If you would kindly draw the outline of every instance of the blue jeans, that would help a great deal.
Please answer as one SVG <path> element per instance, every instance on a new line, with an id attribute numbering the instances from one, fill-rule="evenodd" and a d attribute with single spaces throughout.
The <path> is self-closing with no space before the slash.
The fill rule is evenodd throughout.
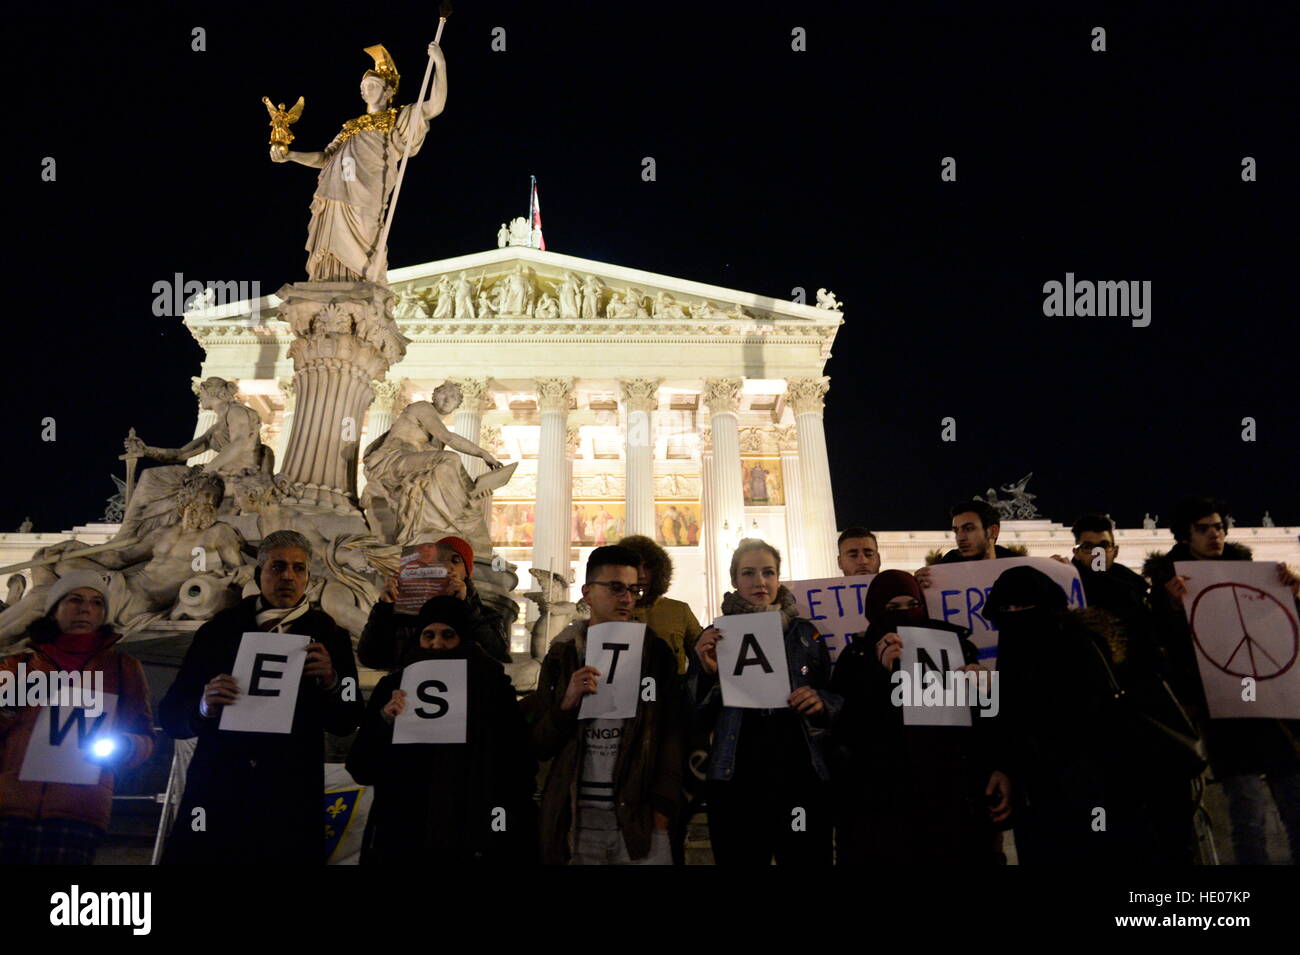
<path id="1" fill-rule="evenodd" d="M 1300 864 L 1300 768 L 1278 773 L 1233 775 L 1220 778 L 1227 800 L 1236 860 L 1239 865 L 1268 865 L 1266 839 L 1266 817 L 1270 791 L 1288 837 L 1292 864 Z"/>

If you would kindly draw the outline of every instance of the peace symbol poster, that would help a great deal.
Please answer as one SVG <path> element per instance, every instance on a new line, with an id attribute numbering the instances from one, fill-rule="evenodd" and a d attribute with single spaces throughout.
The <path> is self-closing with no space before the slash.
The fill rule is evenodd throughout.
<path id="1" fill-rule="evenodd" d="M 1188 578 L 1184 602 L 1210 715 L 1215 718 L 1300 718 L 1300 633 L 1295 600 L 1290 590 L 1279 582 L 1276 562 L 1208 561 L 1176 561 L 1176 573 Z"/>

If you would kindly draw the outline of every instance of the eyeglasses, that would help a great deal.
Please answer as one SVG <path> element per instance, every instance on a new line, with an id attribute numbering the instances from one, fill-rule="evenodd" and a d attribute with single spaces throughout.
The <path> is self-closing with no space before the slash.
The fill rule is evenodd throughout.
<path id="1" fill-rule="evenodd" d="M 628 585 L 620 581 L 607 582 L 599 581 L 592 581 L 588 584 L 603 586 L 609 588 L 611 594 L 615 597 L 621 597 L 629 593 L 635 598 L 639 599 L 645 594 L 645 589 L 638 585 Z"/>

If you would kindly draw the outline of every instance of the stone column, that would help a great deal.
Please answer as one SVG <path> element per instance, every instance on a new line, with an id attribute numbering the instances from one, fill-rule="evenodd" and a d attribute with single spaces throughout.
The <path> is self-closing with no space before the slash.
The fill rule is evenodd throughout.
<path id="1" fill-rule="evenodd" d="M 532 561 L 534 567 L 568 576 L 572 526 L 569 501 L 569 482 L 566 447 L 568 410 L 575 382 L 574 378 L 540 378 L 536 380 L 541 425 L 538 455 L 538 470 L 535 512 L 536 517 Z"/>
<path id="2" fill-rule="evenodd" d="M 217 413 L 209 409 L 199 408 L 193 438 L 198 438 L 217 423 Z M 204 464 L 215 457 L 216 451 L 206 451 L 186 459 L 186 463 L 191 466 Z M 198 375 L 191 378 L 193 392 L 197 398 L 203 378 Z"/>
<path id="3" fill-rule="evenodd" d="M 786 564 L 783 568 L 782 577 L 789 580 L 814 579 L 807 571 L 807 560 L 803 538 L 803 491 L 800 477 L 797 432 L 796 426 L 776 427 L 784 490 L 785 524 L 787 544 Z"/>
<path id="4" fill-rule="evenodd" d="M 357 511 L 358 453 L 364 416 L 374 397 L 371 382 L 383 379 L 389 367 L 403 358 L 407 343 L 392 317 L 396 296 L 387 286 L 366 282 L 310 282 L 287 285 L 276 294 L 283 300 L 277 314 L 290 325 L 295 337 L 288 351 L 294 363 L 297 409 L 280 474 L 291 486 L 286 502 L 326 507 L 349 515 Z"/>
<path id="5" fill-rule="evenodd" d="M 296 407 L 294 381 L 293 377 L 277 378 L 277 384 L 284 397 L 284 410 L 283 419 L 274 450 L 275 454 L 275 463 L 277 468 L 282 464 L 289 442 Z"/>
<path id="6" fill-rule="evenodd" d="M 374 398 L 368 413 L 358 450 L 358 458 L 363 457 L 366 449 L 392 427 L 397 411 L 396 405 L 403 390 L 403 382 L 383 379 L 370 382 Z M 363 463 L 358 459 L 357 487 L 359 492 L 363 491 L 366 483 Z"/>
<path id="7" fill-rule="evenodd" d="M 824 399 L 829 387 L 829 377 L 787 380 L 787 393 L 795 414 L 799 452 L 798 465 L 802 496 L 803 532 L 801 536 L 805 557 L 805 572 L 809 578 L 838 576 L 839 572 L 834 556 L 837 531 L 824 425 Z"/>
<path id="8" fill-rule="evenodd" d="M 719 540 L 714 528 L 720 527 L 721 520 L 715 518 L 714 490 L 714 464 L 712 448 L 712 435 L 710 431 L 702 431 L 701 436 L 701 540 L 704 549 L 705 567 L 705 593 L 707 621 L 702 621 L 706 627 L 719 613 L 722 593 L 726 588 L 719 578 Z"/>
<path id="9" fill-rule="evenodd" d="M 456 412 L 452 429 L 458 435 L 480 446 L 483 412 L 489 410 L 493 407 L 491 396 L 488 390 L 489 379 L 448 379 L 460 386 L 463 401 Z M 470 478 L 475 479 L 487 470 L 487 464 L 480 458 L 469 455 L 461 454 L 462 461 Z"/>
<path id="10" fill-rule="evenodd" d="M 715 537 L 716 600 L 721 601 L 721 591 L 731 589 L 729 567 L 738 528 L 743 534 L 744 512 L 738 425 L 739 400 L 743 384 L 742 378 L 705 379 L 703 397 L 710 414 L 713 451 L 712 478 L 708 492 L 710 519 L 704 530 Z"/>
<path id="11" fill-rule="evenodd" d="M 625 493 L 626 533 L 644 535 L 654 539 L 654 460 L 655 440 L 652 414 L 657 408 L 657 392 L 661 379 L 620 379 L 626 412 L 625 435 Z"/>

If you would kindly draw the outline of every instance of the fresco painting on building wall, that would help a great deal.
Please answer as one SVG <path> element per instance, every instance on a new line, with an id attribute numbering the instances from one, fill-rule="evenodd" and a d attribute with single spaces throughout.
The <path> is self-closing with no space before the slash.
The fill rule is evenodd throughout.
<path id="1" fill-rule="evenodd" d="M 664 546 L 696 546 L 700 543 L 701 505 L 697 502 L 656 502 L 655 507 L 656 529 L 655 535 L 658 543 Z"/>
<path id="2" fill-rule="evenodd" d="M 572 506 L 572 542 L 574 546 L 601 546 L 615 543 L 624 535 L 625 521 L 625 502 L 590 501 L 588 502 L 574 502 Z"/>
<path id="3" fill-rule="evenodd" d="M 744 500 L 745 506 L 767 506 L 784 505 L 784 491 L 780 458 L 742 459 L 742 473 Z"/>
<path id="4" fill-rule="evenodd" d="M 535 505 L 528 502 L 494 502 L 491 513 L 491 538 L 494 546 L 532 546 L 535 528 Z"/>

